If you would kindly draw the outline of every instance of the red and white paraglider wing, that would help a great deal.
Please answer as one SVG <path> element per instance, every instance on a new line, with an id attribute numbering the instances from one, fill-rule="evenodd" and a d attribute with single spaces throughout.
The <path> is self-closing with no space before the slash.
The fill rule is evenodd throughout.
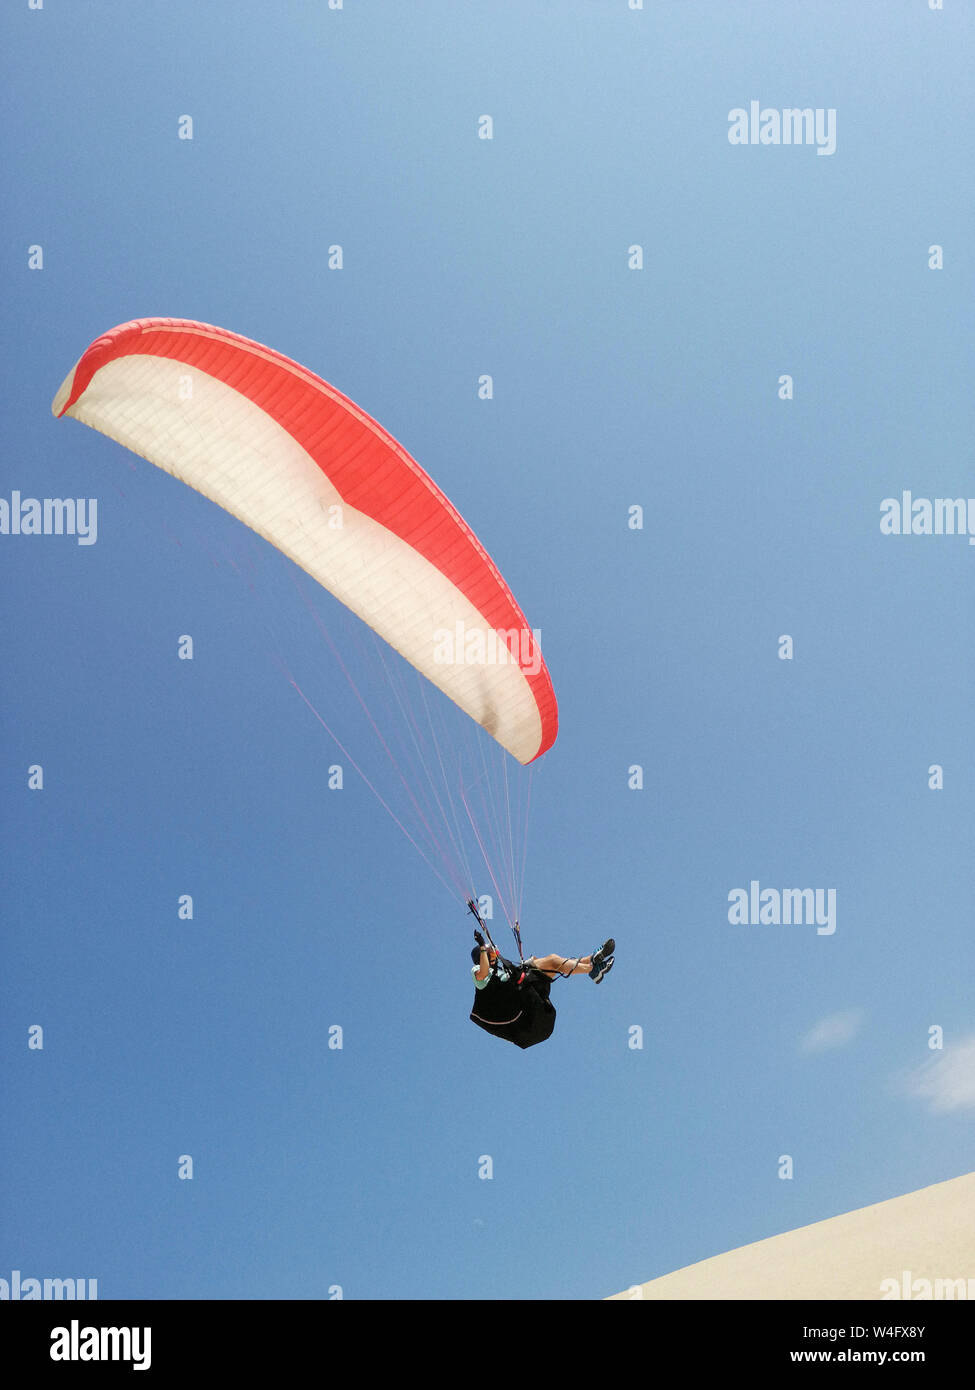
<path id="1" fill-rule="evenodd" d="M 260 534 L 342 601 L 524 764 L 550 748 L 557 733 L 557 705 L 547 670 L 521 609 L 488 554 L 450 502 L 408 453 L 371 417 L 318 376 L 269 348 L 211 325 L 176 319 L 144 319 L 121 325 L 93 342 L 63 383 L 51 407 L 56 416 L 69 415 L 109 436 L 202 493 Z"/>

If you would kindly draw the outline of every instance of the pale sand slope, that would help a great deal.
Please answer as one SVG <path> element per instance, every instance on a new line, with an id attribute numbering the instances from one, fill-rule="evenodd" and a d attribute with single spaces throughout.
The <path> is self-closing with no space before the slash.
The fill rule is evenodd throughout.
<path id="1" fill-rule="evenodd" d="M 619 1299 L 688 1300 L 717 1299 L 873 1299 L 905 1297 L 975 1298 L 975 1173 L 963 1176 L 751 1244 L 686 1267 L 612 1297 Z M 954 1288 L 936 1288 L 935 1280 L 972 1281 Z M 895 1280 L 899 1294 L 883 1286 L 883 1280 Z M 931 1288 L 914 1283 L 918 1280 L 930 1280 Z"/>

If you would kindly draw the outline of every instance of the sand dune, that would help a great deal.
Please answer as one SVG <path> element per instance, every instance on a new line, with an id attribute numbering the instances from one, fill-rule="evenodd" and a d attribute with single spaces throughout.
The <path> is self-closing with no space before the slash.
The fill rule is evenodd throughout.
<path id="1" fill-rule="evenodd" d="M 975 1177 L 972 1173 L 723 1253 L 613 1296 L 617 1299 L 692 1300 L 971 1298 L 975 1300 Z"/>

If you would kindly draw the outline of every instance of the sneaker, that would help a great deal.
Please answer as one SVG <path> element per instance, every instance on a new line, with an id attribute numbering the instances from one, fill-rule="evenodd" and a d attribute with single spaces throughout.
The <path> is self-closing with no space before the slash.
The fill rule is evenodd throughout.
<path id="1" fill-rule="evenodd" d="M 590 971 L 590 979 L 597 985 L 609 968 L 606 964 L 606 960 L 612 960 L 613 952 L 616 948 L 616 943 L 611 936 L 608 941 L 604 941 L 597 951 L 593 951 L 593 967 Z"/>
<path id="2" fill-rule="evenodd" d="M 615 950 L 615 940 L 611 937 L 602 946 L 592 953 L 592 969 L 591 973 L 595 975 L 599 969 L 603 961 L 614 954 Z"/>
<path id="3" fill-rule="evenodd" d="M 596 984 L 600 983 L 605 976 L 613 967 L 615 960 L 614 956 L 601 957 L 598 967 L 595 958 L 593 962 L 594 969 L 590 976 Z"/>

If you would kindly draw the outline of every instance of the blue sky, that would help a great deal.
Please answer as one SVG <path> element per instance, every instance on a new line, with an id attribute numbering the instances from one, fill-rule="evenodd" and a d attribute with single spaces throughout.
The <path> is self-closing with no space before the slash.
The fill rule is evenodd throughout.
<path id="1" fill-rule="evenodd" d="M 24 2 L 4 7 L 4 495 L 98 497 L 98 541 L 3 535 L 4 1106 L 1 1271 L 97 1278 L 102 1298 L 366 1298 L 597 1298 L 732 1247 L 969 1171 L 975 1113 L 972 693 L 973 548 L 964 537 L 881 535 L 883 498 L 972 496 L 972 10 L 915 3 L 553 4 L 364 3 L 47 3 L 35 12 Z M 487 545 L 541 636 L 560 705 L 561 737 L 533 774 L 523 925 L 529 950 L 576 952 L 617 937 L 617 966 L 604 985 L 560 983 L 555 1037 L 527 1053 L 495 1042 L 469 1024 L 469 921 L 360 781 L 327 791 L 337 750 L 280 673 L 286 659 L 333 726 L 356 732 L 355 701 L 318 631 L 310 603 L 368 686 L 368 644 L 329 596 L 294 586 L 289 564 L 202 498 L 90 430 L 50 417 L 53 392 L 89 341 L 118 322 L 155 314 L 202 319 L 261 340 L 318 371 L 382 422 L 435 478 Z M 837 149 L 728 144 L 728 112 L 750 103 L 836 109 Z M 837 928 L 728 924 L 728 892 L 751 883 L 836 890 Z M 174 658 L 181 633 L 194 636 L 194 662 Z M 177 920 L 179 894 L 193 893 L 194 921 Z M 44 765 L 44 791 L 25 789 L 30 765 Z"/>

